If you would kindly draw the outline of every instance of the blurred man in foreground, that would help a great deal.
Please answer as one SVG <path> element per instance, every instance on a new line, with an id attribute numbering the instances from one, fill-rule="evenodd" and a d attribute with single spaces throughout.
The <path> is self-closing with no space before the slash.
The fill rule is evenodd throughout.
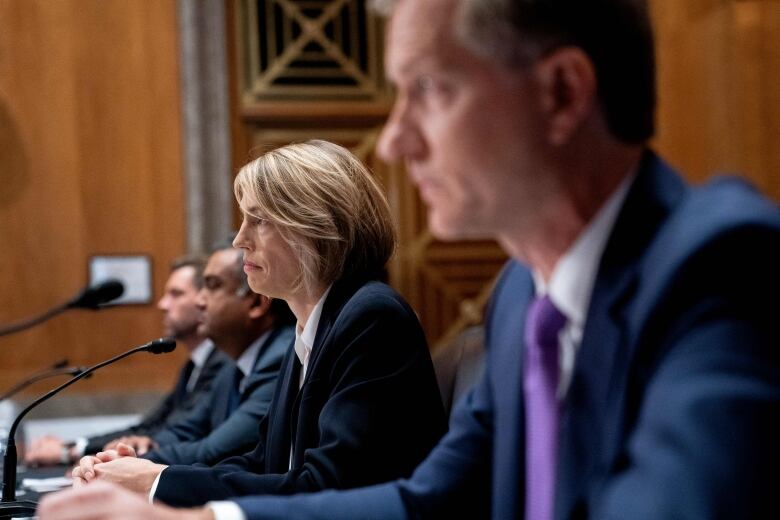
<path id="1" fill-rule="evenodd" d="M 410 479 L 363 489 L 283 497 L 242 497 L 229 502 L 240 510 L 224 517 L 221 503 L 186 512 L 150 505 L 142 497 L 99 483 L 43 500 L 40 518 L 114 518 L 104 503 L 145 518 L 354 519 L 446 518 L 551 519 L 765 518 L 777 516 L 774 476 L 779 463 L 780 360 L 773 309 L 759 295 L 780 290 L 780 218 L 777 207 L 737 180 L 721 180 L 693 190 L 647 146 L 653 132 L 655 101 L 653 44 L 645 2 L 636 0 L 400 0 L 392 6 L 386 62 L 388 76 L 398 87 L 398 98 L 378 146 L 381 156 L 404 161 L 427 206 L 430 228 L 439 239 L 494 237 L 512 257 L 497 283 L 486 322 L 486 376 L 455 409 L 451 429 Z"/>

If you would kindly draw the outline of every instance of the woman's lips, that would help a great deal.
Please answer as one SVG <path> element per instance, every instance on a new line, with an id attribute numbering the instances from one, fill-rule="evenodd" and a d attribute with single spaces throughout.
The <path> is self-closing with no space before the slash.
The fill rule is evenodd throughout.
<path id="1" fill-rule="evenodd" d="M 261 268 L 257 265 L 247 261 L 244 261 L 243 267 L 245 272 L 253 271 L 258 270 Z"/>

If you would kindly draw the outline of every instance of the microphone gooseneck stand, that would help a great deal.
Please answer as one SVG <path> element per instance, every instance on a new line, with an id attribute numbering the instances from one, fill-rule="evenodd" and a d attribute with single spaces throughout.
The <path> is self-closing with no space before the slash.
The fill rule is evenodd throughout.
<path id="1" fill-rule="evenodd" d="M 118 298 L 124 293 L 124 285 L 120 281 L 111 279 L 100 283 L 94 286 L 86 288 L 68 302 L 57 306 L 37 316 L 8 325 L 0 326 L 0 337 L 27 329 L 46 321 L 67 310 L 78 308 L 95 310 L 100 309 L 102 305 Z"/>
<path id="2" fill-rule="evenodd" d="M 137 347 L 90 367 L 71 379 L 48 392 L 34 401 L 19 413 L 12 424 L 9 430 L 4 460 L 2 498 L 0 502 L 0 519 L 22 515 L 31 517 L 35 512 L 37 504 L 31 501 L 16 501 L 17 453 L 15 442 L 15 434 L 20 422 L 26 415 L 31 410 L 76 382 L 86 377 L 96 370 L 138 352 L 146 351 L 156 354 L 167 353 L 175 349 L 175 341 L 168 338 L 160 338 L 141 346 Z"/>

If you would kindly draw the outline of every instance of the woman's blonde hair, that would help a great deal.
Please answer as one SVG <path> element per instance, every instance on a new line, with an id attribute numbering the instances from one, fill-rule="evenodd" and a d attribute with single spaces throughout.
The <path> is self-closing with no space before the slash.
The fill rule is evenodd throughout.
<path id="1" fill-rule="evenodd" d="M 330 284 L 343 277 L 378 275 L 394 251 L 397 242 L 389 205 L 381 187 L 364 165 L 344 147 L 323 140 L 311 140 L 303 143 L 294 143 L 271 151 L 242 167 L 234 181 L 235 196 L 243 212 L 254 217 L 265 219 L 276 225 L 282 237 L 292 248 L 298 258 L 301 274 L 299 285 L 311 290 L 318 283 Z M 257 208 L 257 214 L 250 212 L 250 208 Z"/>

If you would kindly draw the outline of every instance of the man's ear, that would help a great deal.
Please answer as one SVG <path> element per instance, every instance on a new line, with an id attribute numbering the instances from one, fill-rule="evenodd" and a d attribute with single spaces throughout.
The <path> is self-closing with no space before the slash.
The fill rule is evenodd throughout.
<path id="1" fill-rule="evenodd" d="M 251 296 L 252 300 L 249 310 L 249 317 L 252 319 L 256 319 L 261 317 L 268 313 L 271 306 L 271 298 L 267 297 L 268 296 L 253 293 Z"/>
<path id="2" fill-rule="evenodd" d="M 540 104 L 546 124 L 547 141 L 554 146 L 560 146 L 566 143 L 580 126 L 590 115 L 596 102 L 597 86 L 595 67 L 592 61 L 579 47 L 562 47 L 541 59 L 535 65 L 535 77 L 539 88 Z"/>

